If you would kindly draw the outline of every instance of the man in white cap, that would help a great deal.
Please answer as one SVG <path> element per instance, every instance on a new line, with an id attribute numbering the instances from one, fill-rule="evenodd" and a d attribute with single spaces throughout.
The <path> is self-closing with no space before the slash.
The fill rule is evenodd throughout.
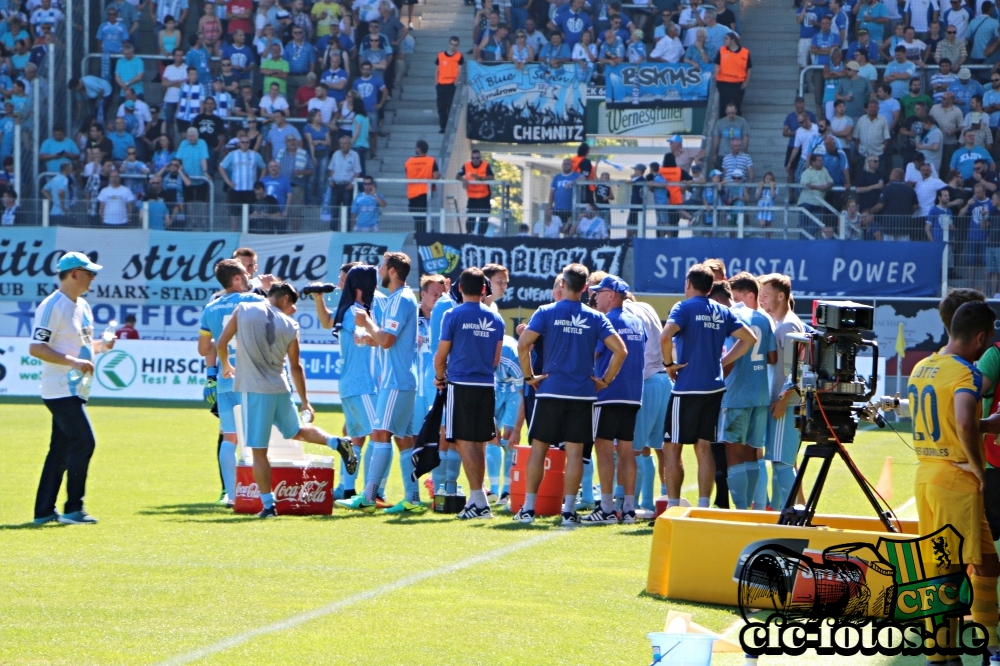
<path id="1" fill-rule="evenodd" d="M 33 523 L 40 525 L 54 521 L 66 524 L 93 524 L 98 521 L 84 510 L 83 501 L 89 464 L 96 441 L 85 407 L 94 373 L 94 355 L 113 348 L 114 340 L 106 342 L 94 341 L 94 321 L 90 306 L 81 296 L 87 292 L 101 267 L 81 253 L 71 252 L 62 256 L 58 263 L 59 288 L 43 300 L 36 309 L 29 354 L 42 361 L 41 394 L 43 402 L 52 415 L 52 433 L 36 496 Z M 67 499 L 62 516 L 55 508 L 64 472 L 67 478 Z"/>
<path id="2" fill-rule="evenodd" d="M 683 144 L 683 137 L 679 134 L 675 134 L 669 140 L 669 148 L 675 159 L 676 165 L 683 170 L 689 171 L 693 163 L 701 159 L 704 155 L 704 151 L 698 148 L 685 148 Z"/>
<path id="3" fill-rule="evenodd" d="M 958 72 L 958 80 L 950 84 L 948 91 L 954 93 L 954 103 L 961 110 L 964 115 L 970 113 L 970 100 L 973 95 L 983 95 L 985 91 L 983 87 L 978 81 L 972 80 L 972 75 L 970 69 L 966 67 L 961 67 Z"/>

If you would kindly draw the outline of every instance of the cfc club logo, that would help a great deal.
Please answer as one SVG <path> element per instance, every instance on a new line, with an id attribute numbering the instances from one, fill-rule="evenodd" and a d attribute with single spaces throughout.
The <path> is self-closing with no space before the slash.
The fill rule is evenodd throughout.
<path id="1" fill-rule="evenodd" d="M 137 365 L 132 356 L 122 350 L 113 350 L 100 356 L 96 364 L 95 375 L 99 383 L 108 390 L 117 391 L 123 390 L 133 383 L 137 375 Z"/>
<path id="2" fill-rule="evenodd" d="M 418 250 L 424 272 L 443 275 L 450 274 L 458 268 L 461 255 L 459 249 L 436 242 L 428 246 L 420 246 Z"/>

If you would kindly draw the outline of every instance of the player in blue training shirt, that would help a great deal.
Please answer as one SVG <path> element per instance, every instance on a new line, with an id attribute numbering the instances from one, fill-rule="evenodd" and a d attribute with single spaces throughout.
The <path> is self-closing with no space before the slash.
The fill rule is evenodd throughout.
<path id="1" fill-rule="evenodd" d="M 500 485 L 500 476 L 505 454 L 512 466 L 513 458 L 513 451 L 507 451 L 508 432 L 506 437 L 503 436 L 504 425 L 497 418 L 497 426 L 500 438 L 487 443 L 486 453 L 487 476 L 489 487 L 488 498 L 491 503 L 498 501 L 502 491 Z M 500 264 L 490 263 L 481 268 L 489 283 L 490 290 L 482 302 L 499 316 L 498 302 L 503 300 L 509 281 L 509 270 Z M 502 404 L 499 381 L 495 383 L 496 396 L 496 414 L 505 405 L 509 410 L 513 397 L 504 398 L 508 401 Z M 511 428 L 516 420 L 516 405 L 514 405 L 512 420 L 508 421 Z M 516 356 L 516 341 L 514 341 L 514 365 L 519 366 Z M 497 378 L 502 371 L 499 364 L 496 369 Z"/>
<path id="2" fill-rule="evenodd" d="M 731 309 L 758 338 L 751 351 L 736 360 L 726 377 L 726 391 L 723 398 L 724 426 L 721 440 L 726 443 L 728 487 L 736 509 L 748 509 L 755 495 L 759 476 L 757 452 L 763 448 L 767 427 L 767 413 L 770 405 L 769 366 L 777 362 L 777 348 L 770 317 L 758 310 L 759 281 L 751 274 L 744 271 L 733 277 L 729 282 L 735 304 Z"/>
<path id="3" fill-rule="evenodd" d="M 467 504 L 458 515 L 459 519 L 493 518 L 483 489 L 485 472 L 485 444 L 496 436 L 493 416 L 495 404 L 494 371 L 500 360 L 504 331 L 504 321 L 481 302 L 486 293 L 486 277 L 481 269 L 473 267 L 464 270 L 458 280 L 464 303 L 447 312 L 443 319 L 440 343 L 434 359 L 437 389 L 447 390 L 445 414 L 446 440 L 457 445 L 471 490 Z"/>
<path id="4" fill-rule="evenodd" d="M 715 467 L 710 444 L 715 438 L 725 385 L 722 366 L 731 363 L 750 350 L 756 339 L 752 331 L 726 307 L 708 299 L 714 280 L 713 271 L 703 264 L 696 264 L 689 269 L 685 285 L 685 299 L 672 308 L 660 340 L 665 366 L 674 384 L 667 414 L 665 441 L 672 445 L 664 446 L 668 506 L 678 506 L 684 473 L 681 463 L 681 444 L 694 444 L 698 463 L 699 507 L 708 507 L 714 483 Z M 722 353 L 726 339 L 731 336 L 737 341 L 728 352 Z"/>
<path id="5" fill-rule="evenodd" d="M 548 449 L 552 444 L 564 443 L 566 456 L 562 524 L 570 526 L 579 524 L 580 519 L 575 509 L 577 490 L 580 486 L 584 458 L 589 459 L 593 443 L 593 407 L 597 391 L 608 387 L 617 375 L 627 354 L 626 347 L 606 316 L 582 304 L 581 297 L 587 285 L 588 269 L 580 264 L 569 264 L 563 270 L 562 301 L 539 308 L 532 316 L 518 343 L 519 359 L 526 383 L 536 388 L 536 401 L 529 428 L 532 451 L 528 463 L 525 502 L 513 519 L 519 523 L 534 522 L 536 494 L 543 476 Z M 604 376 L 594 377 L 594 358 L 599 342 L 603 342 L 613 353 Z M 537 376 L 532 373 L 531 348 L 540 335 L 545 341 L 542 374 Z"/>
<path id="6" fill-rule="evenodd" d="M 589 525 L 618 523 L 619 518 L 615 510 L 614 495 L 611 491 L 614 486 L 616 450 L 618 483 L 623 489 L 622 523 L 636 522 L 635 502 L 636 460 L 633 447 L 637 414 L 642 404 L 643 378 L 645 359 L 646 335 L 642 321 L 633 314 L 624 310 L 623 305 L 629 290 L 628 285 L 617 276 L 607 275 L 596 287 L 597 310 L 605 314 L 626 346 L 627 356 L 613 382 L 597 393 L 595 419 L 597 423 L 594 448 L 596 452 L 601 489 L 600 505 L 580 522 Z M 599 342 L 594 372 L 595 378 L 604 376 L 613 356 L 610 349 Z"/>
<path id="7" fill-rule="evenodd" d="M 365 330 L 373 343 L 381 350 L 382 364 L 379 374 L 377 401 L 372 436 L 373 452 L 370 467 L 366 472 L 366 485 L 364 494 L 347 500 L 339 500 L 337 505 L 350 509 L 372 512 L 376 507 L 376 496 L 381 479 L 391 463 L 392 445 L 390 439 L 394 434 L 400 453 L 400 464 L 405 494 L 404 499 L 384 511 L 388 513 L 422 513 L 426 508 L 420 503 L 419 486 L 412 477 L 413 463 L 409 452 L 413 445 L 412 436 L 416 434 L 414 420 L 414 407 L 417 390 L 416 363 L 418 305 L 414 296 L 405 284 L 410 268 L 410 258 L 402 252 L 386 252 L 379 270 L 382 286 L 390 292 L 377 324 L 367 313 L 355 313 L 356 324 Z"/>
<path id="8" fill-rule="evenodd" d="M 264 298 L 251 292 L 248 276 L 243 264 L 237 259 L 224 259 L 215 264 L 215 276 L 225 291 L 222 295 L 205 306 L 201 317 L 197 352 L 208 359 L 215 360 L 217 352 L 215 341 L 219 339 L 236 305 L 242 302 L 264 302 Z M 219 449 L 218 458 L 226 494 L 225 503 L 230 507 L 234 504 L 236 495 L 236 423 L 233 409 L 239 398 L 233 391 L 233 381 L 219 376 L 214 362 L 206 368 L 210 378 L 217 377 L 216 392 L 220 429 L 223 439 Z M 231 350 L 230 356 L 235 358 L 235 351 Z"/>

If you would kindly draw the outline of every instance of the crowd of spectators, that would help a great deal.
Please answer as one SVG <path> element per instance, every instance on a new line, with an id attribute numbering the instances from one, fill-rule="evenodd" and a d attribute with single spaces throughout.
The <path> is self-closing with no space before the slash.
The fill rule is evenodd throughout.
<path id="1" fill-rule="evenodd" d="M 207 224 L 210 192 L 233 205 L 232 225 L 238 224 L 239 206 L 248 204 L 258 230 L 295 231 L 301 214 L 289 214 L 290 207 L 306 204 L 318 206 L 336 196 L 330 157 L 347 141 L 347 150 L 357 157 L 357 178 L 366 174 L 366 161 L 375 156 L 400 57 L 412 48 L 411 24 L 400 22 L 400 7 L 388 0 L 319 1 L 289 0 L 201 0 L 197 5 L 186 0 L 112 0 L 103 5 L 103 19 L 92 35 L 101 66 L 69 81 L 75 128 L 58 127 L 43 141 L 38 156 L 45 186 L 36 194 L 47 199 L 56 223 L 70 222 L 68 211 L 86 209 L 86 216 L 72 215 L 77 223 L 114 226 L 137 225 L 139 204 L 150 200 L 150 225 L 170 229 L 198 227 Z M 0 163 L 12 161 L 14 121 L 29 122 L 32 82 L 43 62 L 45 45 L 57 41 L 53 27 L 63 21 L 61 0 L 29 0 L 22 9 L 18 0 L 9 0 L 0 11 L 0 90 L 8 111 L 0 120 Z M 138 28 L 147 13 L 156 35 Z"/>

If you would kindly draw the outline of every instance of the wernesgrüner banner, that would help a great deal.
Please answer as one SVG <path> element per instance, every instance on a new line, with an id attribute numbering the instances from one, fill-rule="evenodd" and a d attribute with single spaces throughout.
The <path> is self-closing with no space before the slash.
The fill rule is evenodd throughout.
<path id="1" fill-rule="evenodd" d="M 599 240 L 522 238 L 518 237 L 496 238 L 450 234 L 418 233 L 416 236 L 421 273 L 446 275 L 455 282 L 465 268 L 493 263 L 501 264 L 510 270 L 510 281 L 504 299 L 497 304 L 500 309 L 521 307 L 530 310 L 550 302 L 554 279 L 568 263 L 583 263 L 590 271 L 601 270 L 617 275 L 621 274 L 629 244 L 628 239 Z"/>
<path id="2" fill-rule="evenodd" d="M 687 64 L 674 64 L 651 62 L 624 64 L 606 67 L 606 103 L 608 108 L 656 108 L 703 104 L 707 101 L 715 66 L 706 65 L 699 69 Z"/>
<path id="3" fill-rule="evenodd" d="M 730 276 L 745 270 L 757 275 L 775 272 L 791 277 L 794 292 L 805 295 L 836 296 L 940 296 L 942 280 L 942 254 L 946 244 L 934 242 L 797 241 L 754 239 L 634 239 L 637 292 L 683 293 L 687 269 L 707 258 L 719 258 L 725 263 Z"/>
<path id="4" fill-rule="evenodd" d="M 104 268 L 86 298 L 92 307 L 98 326 L 112 319 L 122 322 L 127 314 L 135 314 L 142 336 L 172 339 L 196 338 L 201 309 L 220 287 L 214 277 L 214 265 L 221 259 L 230 258 L 236 248 L 246 246 L 258 252 L 259 274 L 272 273 L 300 288 L 310 281 L 338 282 L 340 265 L 348 261 L 362 261 L 371 265 L 378 264 L 386 250 L 402 250 L 406 234 L 322 233 L 289 235 L 262 235 L 231 233 L 178 232 L 131 229 L 87 229 L 56 227 L 23 227 L 0 229 L 0 335 L 19 336 L 30 335 L 31 318 L 38 303 L 58 286 L 56 263 L 65 251 L 82 251 Z M 305 340 L 331 337 L 318 326 L 310 303 L 296 314 Z"/>
<path id="5" fill-rule="evenodd" d="M 513 64 L 506 63 L 491 65 L 468 62 L 469 97 L 467 106 L 466 133 L 468 139 L 507 143 L 560 143 L 579 142 L 585 139 L 586 82 L 580 80 L 577 64 L 570 64 L 555 68 L 539 64 L 529 64 L 520 69 Z"/>

